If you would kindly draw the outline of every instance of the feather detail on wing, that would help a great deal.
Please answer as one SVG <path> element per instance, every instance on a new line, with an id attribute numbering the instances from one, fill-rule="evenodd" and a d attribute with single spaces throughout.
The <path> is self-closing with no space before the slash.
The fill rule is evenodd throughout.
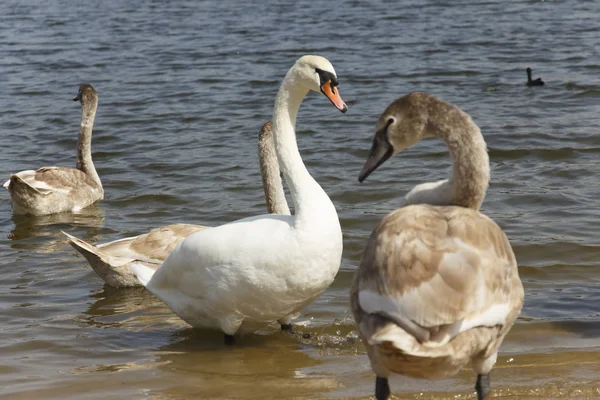
<path id="1" fill-rule="evenodd" d="M 94 187 L 94 182 L 83 172 L 77 169 L 60 167 L 44 167 L 37 170 L 27 170 L 11 175 L 11 178 L 4 185 L 9 191 L 12 184 L 21 184 L 25 185 L 36 192 L 42 195 L 46 195 L 57 192 L 67 195 L 73 190 L 81 186 L 82 184 Z"/>
<path id="2" fill-rule="evenodd" d="M 404 197 L 402 206 L 413 204 L 445 205 L 451 204 L 452 200 L 452 187 L 448 179 L 444 179 L 436 182 L 428 182 L 417 185 L 409 192 Z"/>
<path id="3" fill-rule="evenodd" d="M 426 205 L 416 205 L 402 208 L 384 218 L 372 234 L 359 269 L 357 279 L 357 300 L 363 312 L 383 317 L 398 326 L 380 330 L 384 325 L 373 326 L 374 331 L 362 333 L 373 342 L 379 343 L 394 337 L 401 343 L 407 344 L 411 341 L 405 335 L 409 335 L 421 343 L 427 342 L 431 345 L 442 345 L 460 333 L 479 326 L 503 326 L 515 305 L 511 304 L 512 275 L 516 272 L 516 260 L 504 233 L 493 221 L 474 210 L 458 207 L 433 207 Z"/>
<path id="4" fill-rule="evenodd" d="M 115 287 L 122 287 L 139 286 L 138 282 L 129 266 L 130 263 L 142 264 L 153 270 L 157 269 L 164 260 L 177 244 L 191 234 L 207 228 L 199 225 L 183 224 L 175 224 L 167 226 L 156 228 L 146 234 L 122 239 L 107 243 L 94 246 L 82 240 L 64 232 L 72 246 L 86 258 L 96 273 L 108 284 Z"/>
<path id="5" fill-rule="evenodd" d="M 146 234 L 138 236 L 128 244 L 129 251 L 137 255 L 136 258 L 139 260 L 149 260 L 162 262 L 171 252 L 177 244 L 192 234 L 208 228 L 200 225 L 184 224 L 174 224 L 167 226 L 156 228 Z M 107 247 L 101 246 L 104 251 Z"/>

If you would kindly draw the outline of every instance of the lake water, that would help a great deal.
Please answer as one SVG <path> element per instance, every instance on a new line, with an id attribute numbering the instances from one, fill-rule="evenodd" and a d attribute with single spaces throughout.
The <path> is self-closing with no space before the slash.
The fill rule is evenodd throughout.
<path id="1" fill-rule="evenodd" d="M 373 394 L 374 378 L 363 348 L 356 340 L 348 303 L 348 287 L 367 239 L 376 223 L 399 204 L 399 198 L 417 183 L 442 179 L 449 174 L 450 160 L 441 142 L 427 140 L 393 159 L 361 185 L 356 178 L 368 153 L 376 119 L 392 100 L 412 90 L 427 91 L 461 107 L 479 124 L 488 144 L 493 177 L 482 211 L 496 220 L 506 232 L 516 253 L 527 295 L 522 315 L 506 340 L 492 377 L 493 395 L 505 398 L 598 398 L 600 394 L 600 188 L 600 3 L 592 1 L 404 1 L 334 2 L 284 1 L 267 4 L 239 1 L 129 1 L 75 2 L 59 0 L 51 2 L 9 1 L 0 2 L 0 147 L 0 169 L 7 180 L 9 173 L 49 165 L 74 166 L 81 105 L 71 101 L 82 81 L 96 86 L 100 99 L 91 149 L 106 191 L 105 200 L 77 215 L 62 215 L 43 218 L 13 218 L 7 191 L 0 201 L 2 278 L 0 282 L 0 397 L 8 399 L 316 399 L 367 398 Z M 154 227 L 179 222 L 216 225 L 265 211 L 256 151 L 256 135 L 261 124 L 271 118 L 274 97 L 283 76 L 298 57 L 309 52 L 326 56 L 335 66 L 349 113 L 341 114 L 322 96 L 311 93 L 302 105 L 297 123 L 299 148 L 310 171 L 334 201 L 342 223 L 345 243 L 343 262 L 335 283 L 299 319 L 299 331 L 313 333 L 309 340 L 280 333 L 276 326 L 243 338 L 236 347 L 224 347 L 220 334 L 193 331 L 145 290 L 107 288 L 60 233 L 62 229 L 95 244 L 143 233 Z M 424 381 L 396 377 L 391 382 L 396 398 L 473 398 L 474 373 L 466 369 L 453 379 Z M 526 88 L 526 66 L 547 82 L 544 87 Z"/>

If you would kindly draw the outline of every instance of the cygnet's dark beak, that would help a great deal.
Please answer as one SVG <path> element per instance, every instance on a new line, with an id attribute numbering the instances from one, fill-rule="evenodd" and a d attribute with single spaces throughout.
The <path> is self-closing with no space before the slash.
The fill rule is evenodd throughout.
<path id="1" fill-rule="evenodd" d="M 387 132 L 389 124 L 377 131 L 374 137 L 370 153 L 359 175 L 358 179 L 361 183 L 375 170 L 388 159 L 393 155 L 393 147 L 389 141 Z"/>

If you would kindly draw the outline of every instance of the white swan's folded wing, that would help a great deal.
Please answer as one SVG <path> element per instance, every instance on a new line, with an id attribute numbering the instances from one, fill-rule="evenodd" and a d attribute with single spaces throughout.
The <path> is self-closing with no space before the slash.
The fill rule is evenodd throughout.
<path id="1" fill-rule="evenodd" d="M 155 272 L 141 265 L 132 263 L 131 268 L 140 283 L 162 300 L 178 315 L 193 326 L 212 327 L 228 332 L 235 332 L 244 318 L 260 321 L 274 320 L 296 310 L 295 298 L 289 299 L 288 285 L 298 279 L 287 266 L 287 258 L 302 259 L 301 251 L 283 245 L 289 238 L 292 216 L 264 215 L 243 220 L 195 233 L 176 246 L 166 260 Z"/>
<path id="2" fill-rule="evenodd" d="M 273 272 L 265 269 L 258 271 L 254 269 L 254 265 L 271 265 L 275 268 L 275 263 L 268 262 L 269 259 L 277 259 L 277 250 L 273 250 L 279 240 L 283 240 L 290 227 L 291 216 L 264 215 L 236 221 L 232 223 L 213 228 L 205 232 L 199 232 L 188 237 L 172 251 L 153 277 L 150 285 L 154 288 L 175 288 L 191 296 L 195 296 L 202 292 L 204 286 L 213 284 L 235 286 L 234 280 L 244 279 L 260 281 L 258 274 Z M 255 260 L 251 265 L 246 261 L 250 259 Z"/>

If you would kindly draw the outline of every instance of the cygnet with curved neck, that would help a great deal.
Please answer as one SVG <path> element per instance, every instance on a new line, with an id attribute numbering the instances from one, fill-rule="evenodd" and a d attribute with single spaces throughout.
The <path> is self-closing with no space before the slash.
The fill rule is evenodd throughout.
<path id="1" fill-rule="evenodd" d="M 433 137 L 439 138 L 446 144 L 453 162 L 452 174 L 449 179 L 417 185 L 404 197 L 404 205 L 415 204 L 454 205 L 478 210 L 483 202 L 490 178 L 489 159 L 486 144 L 478 126 L 472 120 L 470 116 L 457 107 L 424 93 L 413 92 L 390 105 L 382 115 L 389 115 L 388 119 L 380 119 L 369 158 L 359 176 L 361 183 L 376 168 L 393 155 L 411 146 L 422 139 Z M 412 111 L 418 104 L 419 113 Z M 398 132 L 390 136 L 390 131 Z"/>
<path id="2" fill-rule="evenodd" d="M 378 119 L 371 152 L 359 176 L 361 182 L 390 157 L 428 137 L 438 137 L 447 145 L 453 160 L 453 173 L 450 179 L 432 184 L 416 186 L 404 199 L 407 204 L 384 217 L 371 234 L 351 288 L 351 306 L 358 329 L 377 377 L 375 392 L 377 400 L 387 400 L 390 395 L 388 377 L 394 373 L 418 378 L 437 379 L 452 376 L 469 363 L 477 374 L 476 388 L 479 399 L 486 399 L 490 389 L 489 373 L 495 364 L 499 346 L 517 318 L 523 305 L 524 291 L 519 277 L 515 255 L 505 234 L 495 222 L 479 212 L 489 181 L 489 162 L 484 140 L 478 127 L 464 111 L 429 94 L 414 92 L 400 98 L 391 104 Z"/>
<path id="3" fill-rule="evenodd" d="M 37 170 L 27 170 L 13 174 L 4 186 L 10 192 L 14 214 L 29 214 L 38 216 L 64 212 L 77 212 L 103 198 L 104 192 L 99 176 L 92 161 L 91 148 L 92 130 L 98 103 L 98 96 L 96 91 L 90 84 L 81 84 L 77 96 L 72 100 L 81 102 L 82 108 L 82 116 L 79 136 L 77 144 L 77 156 L 76 169 L 63 167 L 44 167 Z"/>

